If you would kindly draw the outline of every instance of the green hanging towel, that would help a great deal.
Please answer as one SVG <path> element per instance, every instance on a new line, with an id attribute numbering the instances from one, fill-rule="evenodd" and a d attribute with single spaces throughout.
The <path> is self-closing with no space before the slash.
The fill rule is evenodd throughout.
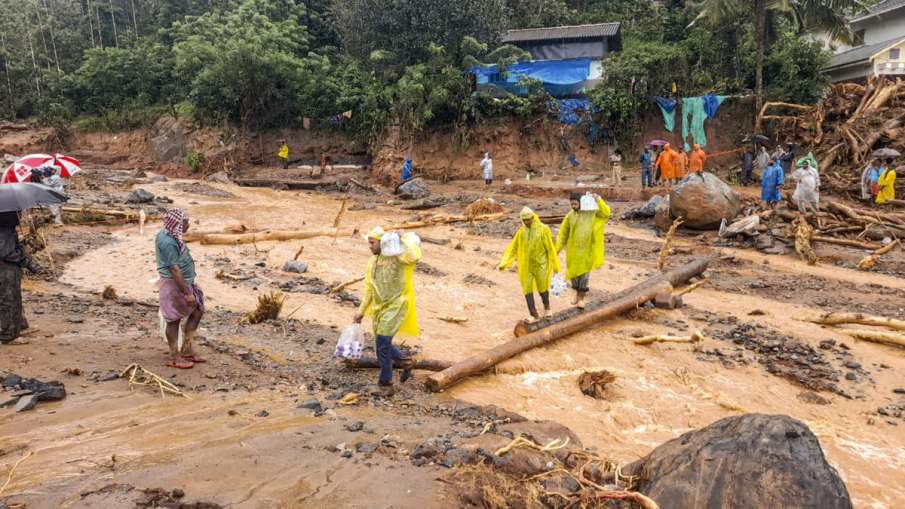
<path id="1" fill-rule="evenodd" d="M 703 97 L 682 98 L 682 138 L 685 151 L 690 151 L 691 147 L 687 140 L 690 132 L 693 142 L 703 147 L 707 147 L 707 140 L 704 125 L 705 120 L 708 118 Z"/>
<path id="2" fill-rule="evenodd" d="M 663 97 L 654 97 L 653 99 L 657 104 L 663 116 L 665 129 L 669 132 L 674 132 L 675 122 L 675 111 L 677 106 L 677 102 L 676 100 Z"/>

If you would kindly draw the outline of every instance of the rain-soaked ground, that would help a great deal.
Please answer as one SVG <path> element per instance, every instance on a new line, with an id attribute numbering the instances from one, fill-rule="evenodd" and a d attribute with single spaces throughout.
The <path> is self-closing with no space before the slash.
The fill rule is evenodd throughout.
<path id="1" fill-rule="evenodd" d="M 71 395 L 61 403 L 43 403 L 29 414 L 0 410 L 0 473 L 30 452 L 35 452 L 18 466 L 2 496 L 35 507 L 131 507 L 142 488 L 184 489 L 186 501 L 207 501 L 230 507 L 426 507 L 455 505 L 454 498 L 436 478 L 444 472 L 439 466 L 414 467 L 407 453 L 426 437 L 477 434 L 483 422 L 456 419 L 457 404 L 497 405 L 533 419 L 552 419 L 573 429 L 585 444 L 618 461 L 631 461 L 684 432 L 741 412 L 784 413 L 806 422 L 819 438 L 830 463 L 840 470 L 857 507 L 905 507 L 905 420 L 877 412 L 880 407 L 905 403 L 893 390 L 905 386 L 904 350 L 856 340 L 808 321 L 828 311 L 850 309 L 897 317 L 905 316 L 905 279 L 830 265 L 807 266 L 792 256 L 767 256 L 751 250 L 725 248 L 709 272 L 710 284 L 686 296 L 685 309 L 641 311 L 507 361 L 490 374 L 470 379 L 440 395 L 428 395 L 419 384 L 424 372 L 390 400 L 369 395 L 375 373 L 343 370 L 330 356 L 339 328 L 349 324 L 355 304 L 320 292 L 324 286 L 356 278 L 364 268 L 369 251 L 358 235 L 231 246 L 190 244 L 211 312 L 204 324 L 202 353 L 211 361 L 188 372 L 166 368 L 156 322 L 155 301 L 153 239 L 159 224 L 151 223 L 143 236 L 136 226 L 109 229 L 110 236 L 88 228 L 68 228 L 57 249 L 75 251 L 57 282 L 30 282 L 25 305 L 34 330 L 26 344 L 2 347 L 0 370 L 66 382 Z M 424 269 L 415 274 L 423 356 L 454 361 L 511 339 L 513 325 L 526 314 L 515 274 L 494 270 L 515 221 L 477 227 L 450 225 L 421 229 L 418 233 L 447 244 L 424 243 Z M 200 192 L 194 185 L 173 181 L 142 186 L 188 209 L 194 230 L 215 231 L 240 223 L 249 228 L 318 229 L 331 225 L 340 207 L 340 195 L 205 184 L 222 192 Z M 607 264 L 591 276 L 596 299 L 635 284 L 654 272 L 660 241 L 649 229 L 614 218 L 608 227 Z M 418 213 L 387 204 L 387 195 L 353 195 L 341 226 L 364 231 L 376 225 L 408 220 Z M 99 381 L 135 362 L 182 386 L 192 399 L 162 398 L 149 388 L 130 390 L 124 380 Z M 284 316 L 294 310 L 293 321 L 238 326 L 240 314 L 254 307 L 259 291 L 285 290 Z M 615 389 L 608 400 L 591 399 L 579 391 L 576 378 L 585 370 L 599 368 L 616 373 Z M 686 334 L 697 329 L 708 337 L 701 344 L 639 347 L 626 340 L 634 335 L 660 333 Z M 526 203 L 547 214 L 566 212 L 564 199 L 496 194 L 513 216 Z M 711 251 L 711 243 L 690 235 L 679 239 L 673 265 Z M 303 245 L 308 274 L 296 277 L 279 270 Z M 442 186 L 445 194 L 467 200 L 478 196 L 472 183 Z M 343 406 L 335 400 L 350 391 L 363 394 L 359 405 Z M 120 302 L 102 301 L 97 294 L 108 285 L 116 289 Z M 322 412 L 297 407 L 313 398 L 322 403 Z M 554 310 L 569 305 L 565 297 L 554 300 Z M 463 324 L 440 320 L 450 316 L 468 318 Z M 464 203 L 453 202 L 447 210 L 459 211 Z M 239 278 L 216 278 L 221 271 Z"/>

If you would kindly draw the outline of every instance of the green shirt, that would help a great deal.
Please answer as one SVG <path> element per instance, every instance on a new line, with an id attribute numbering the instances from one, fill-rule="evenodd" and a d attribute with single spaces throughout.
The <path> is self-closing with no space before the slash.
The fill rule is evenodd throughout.
<path id="1" fill-rule="evenodd" d="M 170 268 L 175 265 L 179 266 L 183 279 L 189 284 L 193 284 L 196 274 L 194 261 L 187 246 L 180 255 L 177 240 L 167 233 L 166 230 L 161 230 L 156 237 L 155 242 L 155 250 L 157 269 L 160 277 L 164 279 L 171 279 L 173 278 Z"/>

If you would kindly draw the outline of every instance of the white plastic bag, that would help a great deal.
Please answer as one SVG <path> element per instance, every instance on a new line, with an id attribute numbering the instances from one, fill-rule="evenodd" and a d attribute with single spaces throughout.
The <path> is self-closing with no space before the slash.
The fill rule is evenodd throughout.
<path id="1" fill-rule="evenodd" d="M 599 209 L 599 207 L 595 198 L 591 193 L 587 193 L 580 198 L 580 211 L 595 211 Z"/>
<path id="2" fill-rule="evenodd" d="M 553 277 L 551 285 L 550 290 L 554 297 L 558 297 L 562 296 L 565 292 L 567 288 L 567 284 L 564 278 L 561 273 L 556 273 Z"/>
<path id="3" fill-rule="evenodd" d="M 345 328 L 342 332 L 337 343 L 334 355 L 337 357 L 356 360 L 362 357 L 364 334 L 359 324 L 354 324 Z"/>
<path id="4" fill-rule="evenodd" d="M 398 256 L 404 253 L 399 234 L 395 233 L 386 233 L 381 239 L 381 255 L 386 256 Z"/>

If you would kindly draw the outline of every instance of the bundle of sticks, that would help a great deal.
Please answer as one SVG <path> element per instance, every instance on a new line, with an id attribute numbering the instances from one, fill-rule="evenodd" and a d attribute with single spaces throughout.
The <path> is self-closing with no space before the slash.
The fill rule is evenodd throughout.
<path id="1" fill-rule="evenodd" d="M 797 210 L 781 208 L 761 213 L 763 223 L 779 226 L 776 221 L 784 222 L 787 228 L 774 228 L 773 231 L 785 231 L 783 236 L 789 243 L 795 243 L 796 249 L 803 257 L 813 252 L 810 248 L 811 242 L 820 242 L 858 248 L 873 251 L 870 260 L 862 260 L 863 264 L 862 270 L 868 270 L 875 265 L 879 257 L 900 245 L 898 239 L 905 238 L 905 213 L 885 212 L 855 208 L 833 200 L 823 200 L 817 213 L 800 214 Z M 884 248 L 883 240 L 893 241 Z M 809 259 L 809 264 L 817 261 Z"/>
<path id="2" fill-rule="evenodd" d="M 872 78 L 866 84 L 846 83 L 832 85 L 816 105 L 805 105 L 776 102 L 765 103 L 757 118 L 757 126 L 770 132 L 774 139 L 795 144 L 803 149 L 799 152 L 813 151 L 819 162 L 822 191 L 852 198 L 860 197 L 860 178 L 862 172 L 871 159 L 874 151 L 881 148 L 892 148 L 905 154 L 905 83 L 899 79 L 892 81 L 884 77 Z"/>

